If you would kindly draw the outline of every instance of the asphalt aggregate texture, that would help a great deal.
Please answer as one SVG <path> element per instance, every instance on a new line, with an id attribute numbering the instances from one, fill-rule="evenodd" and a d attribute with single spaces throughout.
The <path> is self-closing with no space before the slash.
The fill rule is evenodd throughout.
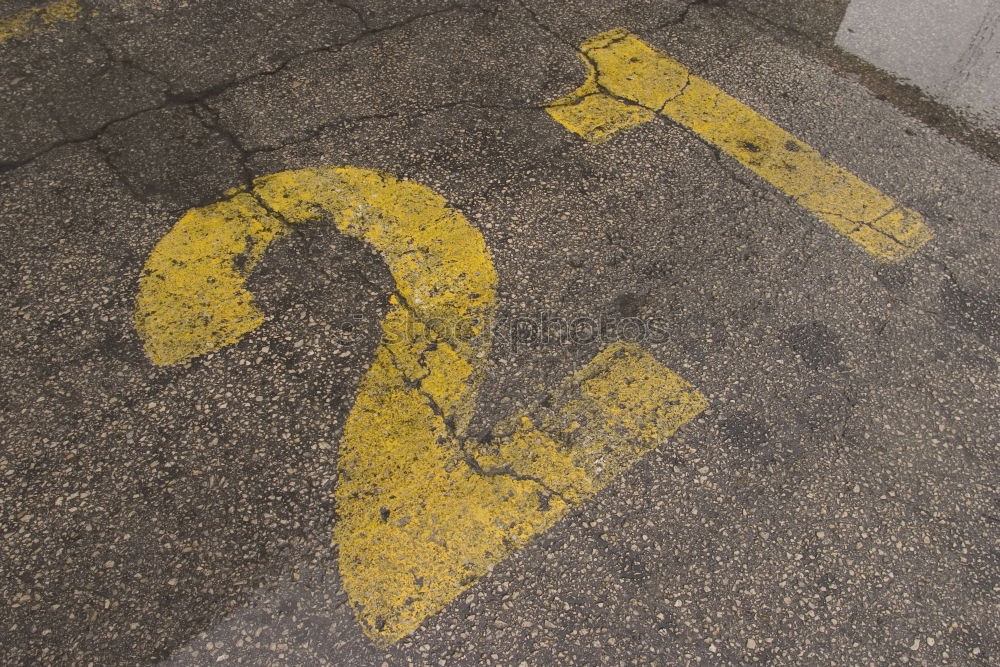
<path id="1" fill-rule="evenodd" d="M 1000 286 L 1000 165 L 984 150 L 955 141 L 822 61 L 796 33 L 830 39 L 845 3 L 629 1 L 271 0 L 89 0 L 78 19 L 0 43 L 0 224 L 3 229 L 0 428 L 0 663 L 9 664 L 217 663 L 368 664 L 996 664 L 1000 659 Z M 364 637 L 341 588 L 331 530 L 336 521 L 337 444 L 359 380 L 371 362 L 393 281 L 378 254 L 319 225 L 299 228 L 265 256 L 249 284 L 268 320 L 240 343 L 173 368 L 151 365 L 132 324 L 138 276 L 152 248 L 186 210 L 220 200 L 227 189 L 276 171 L 327 164 L 376 168 L 429 185 L 484 234 L 499 275 L 499 322 L 472 428 L 483 430 L 540 400 L 545 390 L 619 338 L 634 339 L 705 393 L 709 409 L 566 519 L 500 565 L 409 637 L 386 649 Z M 879 263 L 724 154 L 661 118 L 592 146 L 564 129 L 540 108 L 584 82 L 576 47 L 585 38 L 621 24 L 926 218 L 937 238 L 898 266 Z M 601 336 L 567 341 L 564 324 L 580 318 L 603 323 Z"/>

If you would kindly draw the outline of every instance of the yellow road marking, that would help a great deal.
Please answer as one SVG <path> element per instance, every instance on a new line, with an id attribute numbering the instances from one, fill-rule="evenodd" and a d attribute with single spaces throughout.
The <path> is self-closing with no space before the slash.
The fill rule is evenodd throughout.
<path id="1" fill-rule="evenodd" d="M 580 49 L 589 72 L 587 80 L 579 89 L 545 107 L 550 115 L 564 127 L 595 143 L 605 140 L 615 132 L 651 120 L 655 113 L 666 116 L 716 146 L 880 260 L 896 262 L 906 258 L 934 237 L 920 214 L 906 208 L 841 167 L 821 156 L 817 151 L 712 84 L 692 74 L 686 67 L 620 27 L 588 39 Z"/>
<path id="2" fill-rule="evenodd" d="M 598 72 L 589 59 L 583 58 L 584 65 L 588 68 L 588 75 L 584 84 L 571 94 L 545 106 L 548 113 L 565 127 L 595 144 L 602 143 L 618 132 L 656 119 L 655 112 L 644 107 L 622 101 L 603 92 L 598 84 Z"/>
<path id="3" fill-rule="evenodd" d="M 42 31 L 52 24 L 61 21 L 75 21 L 82 10 L 78 0 L 58 0 L 39 7 L 30 8 L 19 13 L 5 18 L 0 18 L 0 44 L 12 38 L 23 37 L 36 32 Z"/>
<path id="4" fill-rule="evenodd" d="M 428 188 L 378 172 L 354 168 L 318 168 L 284 172 L 255 180 L 252 191 L 235 192 L 229 200 L 188 212 L 153 250 L 140 280 L 135 323 L 151 359 L 158 364 L 173 364 L 235 342 L 263 321 L 244 282 L 268 245 L 296 224 L 329 217 L 339 232 L 367 241 L 383 255 L 396 284 L 373 363 L 362 380 L 339 446 L 338 521 L 334 529 L 344 588 L 366 634 L 384 644 L 406 636 L 505 557 L 548 528 L 706 408 L 705 397 L 634 344 L 613 344 L 554 391 L 544 407 L 496 427 L 493 442 L 475 442 L 466 432 L 484 372 L 494 322 L 496 275 L 484 238 L 464 217 Z"/>

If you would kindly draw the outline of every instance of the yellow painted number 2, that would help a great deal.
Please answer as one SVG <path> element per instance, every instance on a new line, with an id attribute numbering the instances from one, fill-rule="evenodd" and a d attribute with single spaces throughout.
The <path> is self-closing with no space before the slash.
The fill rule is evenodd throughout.
<path id="1" fill-rule="evenodd" d="M 339 446 L 336 500 L 340 517 L 333 529 L 343 587 L 366 635 L 385 645 L 409 634 L 507 556 L 550 527 L 706 408 L 705 397 L 635 344 L 613 343 L 551 393 L 553 398 L 529 413 L 498 425 L 494 441 L 480 443 L 466 434 L 490 348 L 496 310 L 497 275 L 483 237 L 462 214 L 425 186 L 368 169 L 321 167 L 275 173 L 215 204 L 188 211 L 152 250 L 140 279 L 134 322 L 150 359 L 158 365 L 176 364 L 235 343 L 264 322 L 245 281 L 270 245 L 299 224 L 325 219 L 339 232 L 367 242 L 381 253 L 396 284 L 372 365 L 362 379 Z"/>

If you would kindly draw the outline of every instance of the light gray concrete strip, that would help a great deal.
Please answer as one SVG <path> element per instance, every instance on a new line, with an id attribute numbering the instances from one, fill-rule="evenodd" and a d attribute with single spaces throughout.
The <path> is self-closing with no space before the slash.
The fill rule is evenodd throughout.
<path id="1" fill-rule="evenodd" d="M 838 45 L 879 67 L 907 79 L 941 101 L 971 112 L 984 125 L 1000 129 L 1000 4 L 992 0 L 922 0 L 918 3 L 907 0 L 852 0 L 837 36 Z"/>

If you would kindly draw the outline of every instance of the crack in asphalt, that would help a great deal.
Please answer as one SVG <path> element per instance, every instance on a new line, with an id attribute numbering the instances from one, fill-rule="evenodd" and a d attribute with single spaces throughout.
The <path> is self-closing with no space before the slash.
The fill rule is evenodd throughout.
<path id="1" fill-rule="evenodd" d="M 337 52 L 368 37 L 406 27 L 420 20 L 461 10 L 475 10 L 489 13 L 488 9 L 474 3 L 456 3 L 437 9 L 412 15 L 386 26 L 371 28 L 358 8 L 348 4 L 324 0 L 331 7 L 344 9 L 354 14 L 363 31 L 349 40 L 300 51 L 274 66 L 242 77 L 235 77 L 197 91 L 185 91 L 176 87 L 168 78 L 128 57 L 118 57 L 110 46 L 88 21 L 82 21 L 82 30 L 93 44 L 104 54 L 109 68 L 116 64 L 142 73 L 163 86 L 156 93 L 162 97 L 158 102 L 108 120 L 89 133 L 55 141 L 23 158 L 0 162 L 0 175 L 19 169 L 61 148 L 96 141 L 98 153 L 117 179 L 121 181 L 129 193 L 141 201 L 146 201 L 146 197 L 136 190 L 123 171 L 114 162 L 111 151 L 100 145 L 100 140 L 110 128 L 150 112 L 177 107 L 200 110 L 210 118 L 209 123 L 199 117 L 205 127 L 219 135 L 236 151 L 246 187 L 251 189 L 253 178 L 248 162 L 256 154 L 283 150 L 312 140 L 333 128 L 359 122 L 405 118 L 411 120 L 460 107 L 507 110 L 533 110 L 544 108 L 545 104 L 488 104 L 468 99 L 440 103 L 409 113 L 401 111 L 343 117 L 314 127 L 304 133 L 278 144 L 249 148 L 243 146 L 234 131 L 226 126 L 210 102 L 233 88 L 258 79 L 278 74 L 297 61 L 314 54 Z M 538 28 L 569 48 L 596 68 L 596 64 L 580 49 L 547 24 L 525 0 L 515 0 Z M 710 0 L 691 0 L 677 17 L 663 23 L 660 27 L 680 24 L 686 19 L 692 6 L 705 3 Z M 603 93 L 628 104 L 632 102 L 620 98 L 599 85 Z M 722 160 L 718 150 L 706 143 L 717 159 Z"/>
<path id="2" fill-rule="evenodd" d="M 547 485 L 543 480 L 534 476 L 517 473 L 513 470 L 511 462 L 501 466 L 484 469 L 477 459 L 469 452 L 466 446 L 467 440 L 461 440 L 459 443 L 465 455 L 465 461 L 476 474 L 486 478 L 497 477 L 507 477 L 517 481 L 531 482 L 537 485 L 550 497 L 555 496 L 567 504 L 572 505 L 563 494 Z"/>
<path id="3" fill-rule="evenodd" d="M 114 160 L 114 152 L 105 147 L 100 141 L 111 128 L 145 114 L 169 108 L 183 108 L 193 112 L 204 127 L 224 140 L 235 152 L 245 187 L 251 191 L 254 177 L 249 163 L 254 155 L 282 150 L 311 141 L 334 128 L 361 122 L 396 119 L 413 120 L 460 107 L 485 110 L 492 109 L 514 111 L 537 110 L 544 105 L 526 104 L 490 104 L 468 99 L 440 103 L 411 112 L 397 111 L 374 114 L 349 115 L 314 127 L 281 143 L 249 148 L 244 145 L 234 131 L 224 123 L 211 101 L 233 88 L 258 79 L 278 74 L 297 61 L 317 53 L 334 53 L 371 36 L 403 28 L 418 21 L 452 12 L 471 9 L 481 11 L 489 11 L 475 3 L 459 3 L 417 14 L 379 28 L 371 28 L 358 9 L 352 6 L 327 0 L 327 5 L 352 11 L 363 30 L 350 40 L 306 50 L 293 55 L 273 67 L 261 70 L 249 75 L 230 79 L 194 92 L 181 90 L 161 74 L 142 65 L 129 57 L 117 57 L 114 51 L 88 21 L 82 21 L 82 29 L 89 39 L 104 55 L 109 69 L 115 65 L 138 71 L 161 85 L 155 92 L 160 98 L 157 102 L 108 120 L 89 133 L 59 140 L 21 159 L 0 162 L 0 176 L 28 165 L 52 152 L 68 146 L 95 143 L 96 150 L 111 172 L 137 201 L 147 201 L 148 197 L 137 189 L 124 171 Z M 281 218 L 257 197 L 258 202 L 274 216 Z"/>
<path id="4" fill-rule="evenodd" d="M 685 82 L 679 91 L 665 100 L 659 108 L 650 107 L 620 96 L 607 88 L 595 77 L 595 84 L 599 92 L 590 94 L 601 94 L 628 105 L 641 107 L 655 113 L 658 119 L 694 138 L 708 149 L 713 160 L 721 165 L 726 176 L 741 185 L 753 191 L 761 191 L 769 190 L 761 183 L 753 183 L 739 176 L 730 169 L 721 149 L 710 143 L 700 135 L 692 132 L 681 124 L 662 113 L 667 104 L 676 99 L 686 91 L 690 85 L 693 74 L 688 69 Z M 527 13 L 531 21 L 537 25 L 539 29 L 548 34 L 571 50 L 587 63 L 592 70 L 599 74 L 601 69 L 588 53 L 562 35 L 542 19 L 526 0 L 514 0 Z M 683 24 L 688 18 L 693 7 L 700 5 L 709 5 L 718 4 L 719 0 L 689 0 L 676 18 L 664 22 L 657 26 L 655 30 Z M 579 104 L 578 100 L 568 101 L 560 106 L 571 106 Z M 546 109 L 559 105 L 547 104 Z"/>
<path id="5" fill-rule="evenodd" d="M 434 397 L 422 387 L 421 382 L 431 373 L 426 364 L 426 355 L 437 348 L 439 336 L 426 321 L 419 320 L 434 334 L 434 338 L 421 352 L 417 363 L 426 372 L 420 378 L 408 379 L 407 372 L 400 364 L 399 356 L 389 347 L 385 347 L 391 363 L 401 375 L 406 386 L 420 395 L 434 414 L 444 426 L 448 439 L 457 445 L 464 461 L 473 473 L 486 478 L 495 477 L 508 477 L 517 481 L 531 482 L 537 485 L 550 497 L 558 497 L 569 505 L 569 501 L 558 491 L 550 487 L 542 480 L 534 476 L 518 473 L 512 469 L 511 463 L 486 469 L 475 456 L 470 446 L 478 442 L 466 434 L 459 433 L 453 419 L 447 415 Z M 416 319 L 417 314 L 401 292 L 397 290 L 393 293 L 404 308 Z"/>
<path id="6" fill-rule="evenodd" d="M 256 79 L 278 74 L 297 61 L 318 53 L 333 53 L 371 36 L 406 27 L 420 20 L 451 12 L 468 9 L 483 9 L 476 4 L 453 4 L 442 8 L 409 16 L 405 19 L 380 28 L 368 29 L 364 21 L 359 18 L 363 30 L 356 36 L 346 41 L 321 46 L 296 53 L 274 66 L 245 76 L 232 78 L 197 91 L 176 90 L 174 86 L 157 73 L 147 70 L 131 59 L 115 58 L 111 49 L 95 33 L 87 21 L 83 21 L 83 30 L 93 44 L 103 51 L 112 64 L 118 64 L 135 69 L 166 85 L 167 89 L 159 92 L 163 97 L 160 102 L 108 120 L 89 133 L 64 138 L 53 142 L 41 149 L 16 160 L 0 161 L 0 175 L 27 165 L 55 150 L 71 145 L 83 144 L 98 139 L 111 127 L 146 113 L 175 106 L 194 105 L 209 107 L 208 101 L 238 86 Z M 342 7 L 357 12 L 356 8 Z"/>
<path id="7" fill-rule="evenodd" d="M 426 117 L 440 112 L 462 107 L 484 110 L 491 109 L 513 111 L 538 110 L 543 108 L 543 105 L 524 104 L 487 104 L 473 100 L 458 100 L 447 102 L 443 102 L 410 112 L 398 111 L 373 114 L 364 114 L 353 116 L 345 116 L 338 119 L 317 125 L 301 134 L 288 140 L 275 145 L 265 145 L 255 148 L 244 150 L 248 156 L 260 153 L 274 152 L 303 144 L 313 140 L 330 130 L 334 128 L 361 122 L 398 119 L 413 120 Z"/>

